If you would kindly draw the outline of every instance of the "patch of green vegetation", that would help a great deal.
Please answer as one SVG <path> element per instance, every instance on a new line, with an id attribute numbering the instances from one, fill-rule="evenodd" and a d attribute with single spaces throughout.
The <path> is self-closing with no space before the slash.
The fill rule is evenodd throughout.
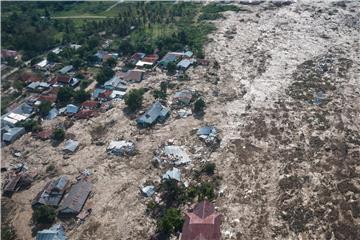
<path id="1" fill-rule="evenodd" d="M 143 99 L 143 95 L 145 92 L 143 88 L 139 88 L 141 89 L 131 89 L 125 96 L 125 103 L 130 111 L 133 112 L 141 108 Z"/>
<path id="2" fill-rule="evenodd" d="M 35 224 L 51 224 L 55 221 L 56 217 L 56 212 L 54 208 L 49 206 L 43 205 L 38 208 L 34 209 L 33 213 L 32 218 Z"/>
<path id="3" fill-rule="evenodd" d="M 199 20 L 215 20 L 221 18 L 223 18 L 223 15 L 220 13 L 227 11 L 233 11 L 237 12 L 241 10 L 238 6 L 232 5 L 227 4 L 227 5 L 216 3 L 210 3 L 212 4 L 205 5 L 202 10 L 202 14 L 199 16 Z"/>
<path id="4" fill-rule="evenodd" d="M 17 123 L 16 124 L 17 127 L 24 127 L 27 132 L 36 132 L 41 130 L 41 126 L 40 125 L 36 120 L 32 119 L 27 119 L 29 120 L 24 120 Z"/>

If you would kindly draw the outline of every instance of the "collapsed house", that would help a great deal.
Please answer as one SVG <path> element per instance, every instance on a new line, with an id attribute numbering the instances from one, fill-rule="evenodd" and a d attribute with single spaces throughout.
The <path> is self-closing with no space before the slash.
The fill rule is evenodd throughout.
<path id="1" fill-rule="evenodd" d="M 129 141 L 122 140 L 120 141 L 111 141 L 108 147 L 107 146 L 107 151 L 112 154 L 119 156 L 130 155 L 134 155 L 135 151 L 135 145 L 134 143 Z"/>
<path id="2" fill-rule="evenodd" d="M 111 79 L 104 83 L 104 88 L 109 90 L 113 90 L 126 91 L 127 89 L 126 82 L 125 82 L 118 77 L 116 76 L 115 76 L 111 78 Z"/>
<path id="3" fill-rule="evenodd" d="M 209 126 L 205 126 L 198 129 L 197 133 L 196 133 L 199 138 L 204 141 L 207 145 L 212 145 L 221 143 L 220 142 L 220 140 L 218 136 L 218 132 L 216 128 L 214 127 Z"/>
<path id="4" fill-rule="evenodd" d="M 45 82 L 31 82 L 26 88 L 31 91 L 43 91 L 49 88 L 50 88 L 50 84 L 49 84 Z"/>
<path id="5" fill-rule="evenodd" d="M 81 110 L 74 115 L 75 118 L 80 119 L 88 119 L 93 117 L 97 117 L 99 114 L 100 113 L 96 110 L 86 109 L 82 109 L 84 110 Z"/>
<path id="6" fill-rule="evenodd" d="M 52 228 L 42 230 L 37 232 L 36 239 L 37 240 L 66 240 L 68 239 L 65 234 L 65 230 L 63 226 L 59 224 L 56 224 L 51 227 Z"/>
<path id="7" fill-rule="evenodd" d="M 80 181 L 72 185 L 72 186 L 70 190 L 66 195 L 61 203 L 59 207 L 59 213 L 62 214 L 76 214 L 80 213 L 90 193 L 92 188 L 92 184 L 90 182 L 84 181 Z"/>
<path id="8" fill-rule="evenodd" d="M 158 101 L 156 101 L 141 117 L 136 120 L 137 124 L 141 127 L 149 127 L 153 125 L 158 122 L 164 122 L 170 114 L 170 110 L 165 107 Z"/>
<path id="9" fill-rule="evenodd" d="M 164 162 L 166 162 L 171 163 L 177 165 L 187 164 L 187 163 L 191 162 L 191 160 L 187 153 L 183 150 L 183 148 L 179 146 L 169 145 L 167 146 L 166 146 L 157 153 L 156 160 L 161 163 Z"/>
<path id="10" fill-rule="evenodd" d="M 6 196 L 11 196 L 14 192 L 22 190 L 27 188 L 30 187 L 33 181 L 36 174 L 26 173 L 27 169 L 25 165 L 23 164 L 19 164 L 12 169 L 12 171 L 5 175 L 3 193 Z"/>
<path id="11" fill-rule="evenodd" d="M 66 176 L 62 176 L 56 180 L 48 182 L 45 186 L 41 192 L 39 192 L 32 203 L 32 207 L 37 207 L 43 205 L 58 207 L 63 196 L 65 192 L 67 186 L 69 182 L 68 178 Z"/>
<path id="12" fill-rule="evenodd" d="M 136 63 L 136 67 L 144 67 L 146 68 L 154 66 L 154 65 L 157 61 L 159 58 L 160 57 L 156 54 L 153 54 L 145 56 L 142 60 L 140 60 Z"/>
<path id="13" fill-rule="evenodd" d="M 193 97 L 193 92 L 191 90 L 185 89 L 183 90 L 175 93 L 173 100 L 176 104 L 181 105 L 186 105 L 190 104 L 191 101 Z"/>
<path id="14" fill-rule="evenodd" d="M 55 108 L 52 108 L 48 113 L 46 117 L 47 120 L 51 120 L 57 117 L 59 113 L 59 110 Z"/>
<path id="15" fill-rule="evenodd" d="M 180 238 L 182 240 L 192 240 L 196 239 L 207 240 L 221 240 L 221 233 L 220 229 L 221 221 L 221 215 L 215 212 L 215 209 L 213 205 L 207 201 L 203 201 L 195 205 L 193 211 L 186 213 L 185 220 Z"/>

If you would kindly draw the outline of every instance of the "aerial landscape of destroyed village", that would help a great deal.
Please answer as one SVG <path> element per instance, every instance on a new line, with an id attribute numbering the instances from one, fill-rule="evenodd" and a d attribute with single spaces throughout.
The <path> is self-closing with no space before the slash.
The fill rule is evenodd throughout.
<path id="1" fill-rule="evenodd" d="M 1 1 L 1 240 L 215 240 L 269 240 L 360 240 L 360 0 L 239 0 L 226 1 Z"/>

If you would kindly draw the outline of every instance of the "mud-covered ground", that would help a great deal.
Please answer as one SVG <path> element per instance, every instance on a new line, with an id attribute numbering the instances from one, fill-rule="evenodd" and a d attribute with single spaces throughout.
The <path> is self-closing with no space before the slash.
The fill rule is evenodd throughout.
<path id="1" fill-rule="evenodd" d="M 11 221 L 20 239 L 31 239 L 31 201 L 48 180 L 62 174 L 68 175 L 73 181 L 80 171 L 88 167 L 93 173 L 94 192 L 86 204 L 93 207 L 92 215 L 81 225 L 67 224 L 67 234 L 70 239 L 148 239 L 155 229 L 155 221 L 145 214 L 147 200 L 139 194 L 139 185 L 147 181 L 159 181 L 166 168 L 154 168 L 151 162 L 154 150 L 170 139 L 185 147 L 193 159 L 193 164 L 181 168 L 184 177 L 204 159 L 217 163 L 217 173 L 222 177 L 220 189 L 222 193 L 214 202 L 223 216 L 222 239 L 360 239 L 360 83 L 360 3 L 353 1 L 345 4 L 336 4 L 329 2 L 303 2 L 281 7 L 264 4 L 252 6 L 243 6 L 247 11 L 225 13 L 226 18 L 215 22 L 218 30 L 210 35 L 211 41 L 205 47 L 207 58 L 213 62 L 207 67 L 198 66 L 189 70 L 190 81 L 176 82 L 176 86 L 169 93 L 186 87 L 201 92 L 207 104 L 204 119 L 186 118 L 177 120 L 173 115 L 162 125 L 157 125 L 151 130 L 139 131 L 132 120 L 126 117 L 122 111 L 125 105 L 121 102 L 115 104 L 115 108 L 93 119 L 77 121 L 66 130 L 82 143 L 76 154 L 64 157 L 61 145 L 54 147 L 48 141 L 42 142 L 27 135 L 2 150 L 3 163 L 24 161 L 41 175 L 30 189 L 13 195 L 12 202 L 8 203 Z M 194 129 L 207 123 L 212 124 L 221 130 L 221 146 L 210 154 L 204 146 L 192 133 Z M 105 150 L 108 143 L 117 138 L 129 139 L 136 143 L 139 153 L 133 157 L 123 158 L 108 155 Z M 140 85 L 150 87 L 159 87 L 159 82 L 170 78 L 160 73 L 155 73 Z M 45 172 L 49 164 L 56 165 L 56 171 L 52 173 Z M 24 153 L 20 159 L 12 155 L 13 149 Z M 147 92 L 145 107 L 152 102 L 151 94 Z M 61 118 L 44 125 L 53 125 L 66 121 Z"/>

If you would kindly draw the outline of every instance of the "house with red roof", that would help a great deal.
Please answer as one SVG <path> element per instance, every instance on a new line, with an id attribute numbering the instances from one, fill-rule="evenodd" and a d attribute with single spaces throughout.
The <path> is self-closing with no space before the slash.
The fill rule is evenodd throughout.
<path id="1" fill-rule="evenodd" d="M 207 201 L 203 201 L 195 205 L 193 211 L 186 213 L 185 220 L 180 238 L 182 240 L 220 240 L 221 238 L 220 223 L 221 225 L 221 215 L 215 212 L 215 208 L 211 203 Z"/>
<path id="2" fill-rule="evenodd" d="M 84 102 L 79 106 L 83 109 L 95 109 L 99 107 L 100 103 L 97 101 L 92 100 L 88 100 Z"/>

